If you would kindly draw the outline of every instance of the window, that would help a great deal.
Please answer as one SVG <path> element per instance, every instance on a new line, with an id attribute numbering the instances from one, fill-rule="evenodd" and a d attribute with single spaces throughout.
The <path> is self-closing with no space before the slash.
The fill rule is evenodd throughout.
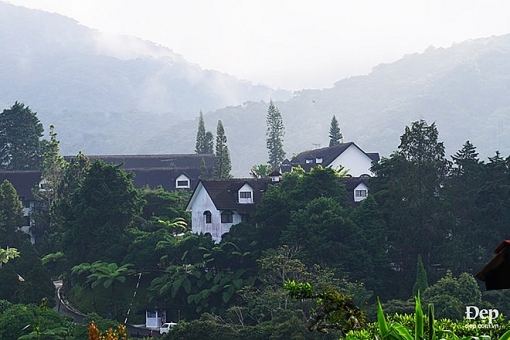
<path id="1" fill-rule="evenodd" d="M 316 161 L 317 164 L 321 164 L 323 162 L 323 158 L 322 157 L 318 157 L 317 156 Z"/>
<path id="2" fill-rule="evenodd" d="M 250 195 L 253 193 L 246 191 L 241 191 L 239 194 L 241 199 L 251 199 L 252 196 Z"/>
<path id="3" fill-rule="evenodd" d="M 230 211 L 223 211 L 221 214 L 221 223 L 233 223 L 233 213 Z"/>
<path id="4" fill-rule="evenodd" d="M 245 183 L 238 191 L 238 203 L 243 204 L 252 204 L 254 203 L 253 198 L 253 189 L 249 184 Z"/>
<path id="5" fill-rule="evenodd" d="M 313 163 L 313 159 L 306 159 L 305 162 L 306 164 L 310 164 Z"/>
<path id="6" fill-rule="evenodd" d="M 185 180 L 181 180 L 177 181 L 177 187 L 189 187 L 189 181 Z"/>
<path id="7" fill-rule="evenodd" d="M 355 197 L 363 197 L 363 198 L 367 197 L 367 190 L 355 190 Z"/>
<path id="8" fill-rule="evenodd" d="M 212 216 L 210 211 L 205 211 L 204 214 L 205 219 L 205 223 L 211 223 L 212 218 L 210 217 Z"/>

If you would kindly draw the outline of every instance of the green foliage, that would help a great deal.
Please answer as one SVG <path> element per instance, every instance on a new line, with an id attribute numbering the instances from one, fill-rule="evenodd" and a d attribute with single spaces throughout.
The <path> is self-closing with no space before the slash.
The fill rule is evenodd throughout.
<path id="1" fill-rule="evenodd" d="M 422 340 L 420 339 L 437 340 L 460 340 L 483 339 L 489 339 L 493 338 L 503 340 L 510 339 L 510 331 L 507 330 L 510 323 L 502 324 L 498 323 L 497 327 L 479 327 L 470 320 L 466 320 L 456 322 L 449 319 L 436 319 L 434 310 L 434 304 L 428 304 L 427 315 L 423 315 L 420 296 L 415 296 L 415 308 L 414 313 L 408 314 L 396 314 L 392 316 L 385 314 L 381 304 L 378 300 L 377 309 L 377 323 L 369 324 L 364 330 L 353 330 L 347 334 L 346 340 L 356 340 L 383 339 Z M 498 320 L 495 322 L 500 322 L 503 320 Z"/>
<path id="2" fill-rule="evenodd" d="M 272 171 L 273 170 L 271 165 L 266 163 L 267 164 L 260 164 L 252 166 L 250 173 L 251 176 L 255 178 L 268 178 Z"/>
<path id="3" fill-rule="evenodd" d="M 13 304 L 0 314 L 0 339 L 68 339 L 75 327 L 73 322 L 62 315 L 58 312 L 47 307 L 43 303 L 41 306 L 31 305 Z"/>
<path id="4" fill-rule="evenodd" d="M 461 273 L 458 278 L 453 277 L 451 271 L 447 271 L 445 276 L 429 287 L 423 293 L 423 299 L 435 305 L 436 315 L 441 318 L 448 318 L 454 320 L 462 319 L 465 306 L 471 305 L 482 306 L 487 304 L 482 301 L 482 295 L 477 283 L 473 277 L 467 273 Z"/>
<path id="5" fill-rule="evenodd" d="M 329 147 L 335 146 L 340 144 L 343 140 L 343 136 L 340 130 L 338 122 L 335 115 L 332 116 L 331 123 L 329 133 L 329 137 L 330 139 L 329 143 Z"/>
<path id="6" fill-rule="evenodd" d="M 285 153 L 283 149 L 283 138 L 285 134 L 285 130 L 281 114 L 277 107 L 274 104 L 272 100 L 270 100 L 266 121 L 267 126 L 266 135 L 267 136 L 266 143 L 269 155 L 268 164 L 270 164 L 273 169 L 277 167 L 281 164 L 285 157 Z"/>
<path id="7" fill-rule="evenodd" d="M 350 298 L 332 287 L 327 286 L 316 292 L 311 284 L 307 282 L 296 282 L 292 280 L 286 280 L 284 287 L 290 296 L 295 299 L 310 299 L 315 300 L 315 307 L 307 327 L 312 331 L 326 332 L 327 330 L 332 329 L 342 332 L 344 334 L 351 330 L 361 328 L 365 323 L 365 317 L 363 313 L 354 303 Z"/>
<path id="8" fill-rule="evenodd" d="M 63 249 L 71 265 L 99 260 L 108 261 L 114 261 L 124 256 L 127 247 L 122 243 L 125 239 L 128 227 L 132 224 L 134 219 L 140 212 L 142 204 L 138 192 L 134 187 L 131 179 L 132 175 L 121 170 L 119 165 L 109 165 L 100 160 L 96 160 L 87 171 L 81 185 L 71 194 L 69 208 L 64 211 L 64 224 L 66 228 L 63 240 Z"/>
<path id="9" fill-rule="evenodd" d="M 19 251 L 15 248 L 0 249 L 0 268 L 3 266 L 1 265 L 6 263 L 11 259 L 13 259 L 19 256 Z"/>
<path id="10" fill-rule="evenodd" d="M 20 247 L 24 240 L 28 239 L 26 234 L 19 230 L 20 226 L 24 225 L 23 212 L 23 208 L 17 193 L 15 189 L 9 181 L 5 180 L 0 184 L 0 247 Z"/>
<path id="11" fill-rule="evenodd" d="M 410 273 L 414 271 L 418 254 L 427 254 L 427 264 L 440 262 L 438 251 L 433 251 L 445 242 L 446 226 L 446 218 L 447 214 L 443 213 L 443 203 L 439 194 L 447 174 L 449 163 L 445 158 L 443 143 L 438 141 L 438 133 L 435 124 L 428 125 L 425 121 L 421 120 L 412 123 L 411 127 L 406 127 L 397 151 L 392 154 L 390 158 L 382 158 L 380 162 L 371 167 L 376 176 L 370 180 L 371 191 L 374 195 L 381 210 L 385 216 L 388 227 L 389 244 L 394 246 L 391 256 L 391 260 L 403 273 Z M 409 295 L 414 282 L 409 274 L 401 278 L 396 285 L 402 295 Z"/>
<path id="12" fill-rule="evenodd" d="M 0 115 L 0 170 L 38 170 L 41 163 L 42 147 L 43 126 L 37 117 L 37 113 L 32 111 L 29 107 L 19 102 L 15 102 L 13 106 L 9 109 L 4 109 Z"/>
<path id="13" fill-rule="evenodd" d="M 231 163 L 229 151 L 227 144 L 227 139 L 222 122 L 219 119 L 217 126 L 216 144 L 215 151 L 215 159 L 213 167 L 213 179 L 227 179 L 232 177 L 230 173 L 231 171 Z"/>
<path id="14" fill-rule="evenodd" d="M 202 111 L 200 111 L 198 127 L 196 139 L 195 154 L 213 154 L 213 140 L 211 132 L 206 132 Z"/>
<path id="15" fill-rule="evenodd" d="M 415 296 L 420 293 L 418 292 L 423 292 L 428 288 L 427 273 L 424 267 L 421 255 L 418 255 L 417 266 L 416 277 L 416 281 L 413 287 L 413 296 Z"/>

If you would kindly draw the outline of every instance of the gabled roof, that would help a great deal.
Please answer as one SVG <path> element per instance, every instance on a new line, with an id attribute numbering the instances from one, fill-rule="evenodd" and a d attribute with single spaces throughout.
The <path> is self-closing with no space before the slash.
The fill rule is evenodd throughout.
<path id="1" fill-rule="evenodd" d="M 154 168 L 153 168 L 140 168 L 136 169 L 123 169 L 127 172 L 130 172 L 134 174 L 133 185 L 138 188 L 147 186 L 154 189 L 160 186 L 167 191 L 173 191 L 177 190 L 176 185 L 176 181 L 179 176 L 184 175 L 190 179 L 190 189 L 194 189 L 199 181 L 200 173 L 200 169 L 193 168 L 185 169 Z"/>
<path id="2" fill-rule="evenodd" d="M 189 168 L 193 168 L 200 169 L 202 163 L 202 159 L 204 160 L 207 168 L 212 168 L 214 163 L 214 154 L 160 154 L 158 155 L 86 155 L 92 161 L 97 159 L 101 159 L 107 163 L 112 164 L 123 164 L 122 168 L 125 170 L 153 168 L 165 168 L 174 169 L 178 168 L 182 169 Z M 77 156 L 65 156 L 64 158 L 68 161 Z"/>
<path id="3" fill-rule="evenodd" d="M 22 170 L 20 171 L 0 171 L 0 183 L 7 179 L 11 183 L 16 190 L 20 199 L 33 201 L 35 199 L 31 190 L 37 187 L 41 179 L 41 172 L 37 170 Z"/>
<path id="4" fill-rule="evenodd" d="M 311 167 L 316 166 L 315 161 L 318 158 L 322 158 L 322 162 L 321 164 L 325 167 L 329 165 L 339 156 L 346 150 L 353 145 L 357 148 L 373 161 L 379 161 L 379 153 L 366 153 L 353 142 L 349 142 L 347 143 L 342 143 L 336 146 L 320 148 L 312 150 L 305 151 L 297 155 L 292 159 L 291 163 L 294 165 L 300 165 L 307 170 L 306 167 Z M 313 160 L 313 163 L 306 163 L 306 160 Z"/>
<path id="5" fill-rule="evenodd" d="M 241 214 L 250 213 L 255 211 L 256 204 L 260 202 L 265 191 L 267 191 L 268 186 L 271 181 L 269 178 L 257 179 L 244 178 L 242 179 L 210 180 L 201 180 L 199 183 L 188 204 L 188 209 L 190 209 L 198 192 L 203 188 L 207 192 L 214 204 L 217 210 L 234 210 Z M 246 184 L 251 186 L 253 190 L 253 198 L 254 204 L 242 204 L 238 203 L 238 191 Z"/>

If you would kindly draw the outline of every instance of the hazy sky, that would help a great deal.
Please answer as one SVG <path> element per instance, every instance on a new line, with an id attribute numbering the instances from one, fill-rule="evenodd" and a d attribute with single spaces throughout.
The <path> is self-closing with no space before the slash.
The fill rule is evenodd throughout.
<path id="1" fill-rule="evenodd" d="M 55 12 L 75 19 L 83 25 L 111 33 L 133 35 L 168 47 L 189 61 L 208 69 L 213 69 L 258 83 L 292 90 L 330 87 L 337 81 L 349 76 L 366 74 L 377 64 L 396 61 L 408 53 L 423 52 L 428 46 L 445 47 L 469 39 L 510 33 L 510 0 L 348 0 L 111 0 L 8 0 L 13 4 Z"/>

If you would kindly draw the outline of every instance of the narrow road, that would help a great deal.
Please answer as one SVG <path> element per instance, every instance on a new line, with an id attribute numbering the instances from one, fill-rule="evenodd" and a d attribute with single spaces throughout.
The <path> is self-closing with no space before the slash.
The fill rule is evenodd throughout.
<path id="1" fill-rule="evenodd" d="M 85 315 L 75 308 L 71 306 L 63 294 L 61 289 L 63 284 L 61 279 L 53 281 L 56 291 L 56 306 L 53 308 L 63 315 L 71 317 L 75 323 L 83 323 Z M 129 334 L 131 338 L 144 337 L 148 337 L 150 334 L 150 330 L 145 328 L 136 327 L 132 325 L 127 324 L 126 327 Z M 153 331 L 153 335 L 155 338 L 160 337 L 159 331 Z"/>

